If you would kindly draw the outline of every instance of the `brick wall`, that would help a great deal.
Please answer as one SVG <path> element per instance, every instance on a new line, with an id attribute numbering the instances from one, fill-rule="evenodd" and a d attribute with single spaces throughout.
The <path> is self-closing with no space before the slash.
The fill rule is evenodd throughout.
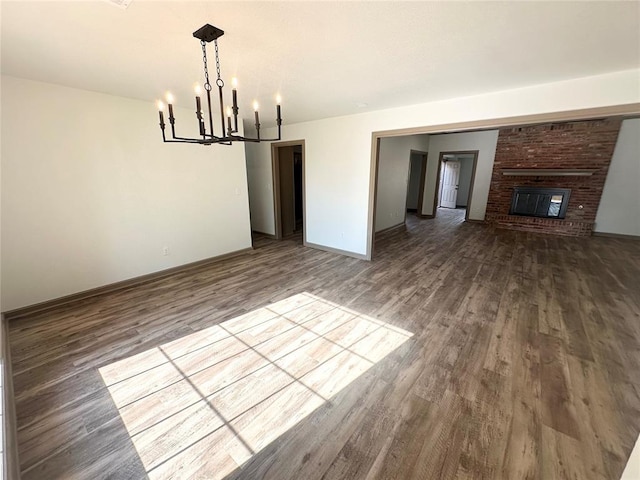
<path id="1" fill-rule="evenodd" d="M 564 235 L 587 236 L 591 234 L 607 173 L 621 124 L 617 119 L 546 124 L 516 128 L 500 129 L 487 206 L 485 221 L 499 227 Z M 517 186 L 571 188 L 571 193 L 565 219 L 550 219 L 509 215 L 513 189 Z M 590 169 L 596 171 L 590 176 L 549 176 L 545 177 L 523 176 L 503 176 L 503 170 L 516 168 L 565 169 Z"/>

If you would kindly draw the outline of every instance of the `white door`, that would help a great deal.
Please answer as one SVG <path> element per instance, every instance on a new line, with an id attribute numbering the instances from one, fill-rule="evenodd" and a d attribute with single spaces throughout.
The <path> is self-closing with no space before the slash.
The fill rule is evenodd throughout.
<path id="1" fill-rule="evenodd" d="M 447 208 L 456 208 L 456 204 L 460 171 L 460 161 L 446 161 L 448 162 L 443 162 L 444 170 L 442 182 L 441 201 L 440 206 Z"/>

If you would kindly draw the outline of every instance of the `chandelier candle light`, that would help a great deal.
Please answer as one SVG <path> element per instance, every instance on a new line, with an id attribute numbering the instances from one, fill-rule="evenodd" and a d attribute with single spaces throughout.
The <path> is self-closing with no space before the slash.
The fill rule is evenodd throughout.
<path id="1" fill-rule="evenodd" d="M 196 115 L 199 127 L 199 134 L 201 138 L 190 138 L 176 136 L 175 127 L 176 120 L 173 109 L 174 97 L 170 92 L 166 95 L 171 133 L 171 138 L 167 139 L 165 134 L 164 105 L 162 101 L 158 101 L 160 126 L 164 143 L 193 143 L 205 145 L 217 144 L 230 145 L 235 141 L 248 142 L 276 141 L 281 139 L 281 98 L 279 93 L 276 97 L 276 121 L 278 132 L 277 138 L 267 139 L 260 139 L 260 126 L 257 100 L 253 102 L 255 121 L 257 136 L 253 138 L 237 135 L 238 129 L 238 115 L 239 111 L 237 99 L 237 80 L 232 78 L 232 107 L 226 107 L 227 120 L 225 133 L 225 111 L 223 99 L 223 92 L 224 82 L 221 78 L 217 39 L 223 35 L 224 31 L 211 25 L 207 24 L 193 33 L 194 37 L 199 39 L 202 47 L 205 80 L 204 87 L 206 93 L 208 124 L 208 131 L 204 119 L 201 99 L 202 89 L 198 83 L 195 87 Z M 210 84 L 207 63 L 206 44 L 214 41 L 217 76 L 216 84 L 218 88 L 219 94 L 221 129 L 222 133 L 218 136 L 214 134 L 214 127 L 211 100 L 212 85 Z"/>

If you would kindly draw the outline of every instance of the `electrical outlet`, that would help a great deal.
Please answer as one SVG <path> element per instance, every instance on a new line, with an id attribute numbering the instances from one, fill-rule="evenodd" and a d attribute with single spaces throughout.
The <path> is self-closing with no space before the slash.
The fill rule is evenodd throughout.
<path id="1" fill-rule="evenodd" d="M 168 256 L 169 254 L 169 248 L 168 246 L 164 246 L 162 250 L 163 257 L 164 256 Z"/>

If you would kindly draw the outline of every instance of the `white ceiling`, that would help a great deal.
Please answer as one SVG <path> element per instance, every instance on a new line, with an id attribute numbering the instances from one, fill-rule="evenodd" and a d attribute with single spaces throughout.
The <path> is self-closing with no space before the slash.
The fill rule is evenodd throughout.
<path id="1" fill-rule="evenodd" d="M 191 33 L 207 22 L 226 30 L 219 42 L 223 80 L 238 76 L 241 107 L 250 114 L 251 101 L 257 97 L 264 109 L 273 104 L 274 92 L 282 93 L 284 123 L 290 123 L 489 92 L 640 67 L 640 2 L 516 2 L 210 2 L 133 0 L 128 9 L 122 9 L 103 1 L 1 1 L 1 73 L 128 97 L 152 101 L 171 89 L 180 105 L 192 108 L 194 82 L 203 80 L 200 44 Z"/>

